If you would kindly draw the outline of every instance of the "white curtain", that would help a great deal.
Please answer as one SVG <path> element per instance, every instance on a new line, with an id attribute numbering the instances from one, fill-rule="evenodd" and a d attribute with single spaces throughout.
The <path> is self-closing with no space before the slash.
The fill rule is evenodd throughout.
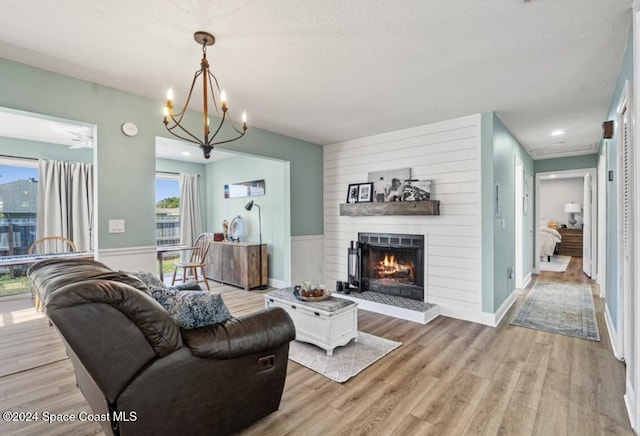
<path id="1" fill-rule="evenodd" d="M 199 178 L 197 174 L 180 174 L 179 183 L 180 181 L 180 204 L 179 209 L 180 213 L 181 233 L 181 244 L 188 245 L 192 245 L 197 237 L 203 232 L 202 208 L 201 207 L 199 183 Z"/>
<path id="2" fill-rule="evenodd" d="M 73 241 L 79 251 L 87 251 L 92 249 L 91 238 L 91 232 L 94 198 L 94 182 L 93 165 L 49 160 L 39 160 L 38 206 L 36 238 L 51 236 L 63 236 Z"/>

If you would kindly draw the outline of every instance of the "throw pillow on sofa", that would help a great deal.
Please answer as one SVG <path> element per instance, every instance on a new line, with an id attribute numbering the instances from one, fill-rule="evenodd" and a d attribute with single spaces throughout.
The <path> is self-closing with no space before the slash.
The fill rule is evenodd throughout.
<path id="1" fill-rule="evenodd" d="M 143 271 L 120 271 L 121 273 L 125 273 L 143 282 L 147 289 L 144 291 L 150 295 L 152 288 L 168 288 L 155 274 Z M 193 290 L 202 291 L 201 287 L 198 283 L 194 282 L 185 282 L 171 287 L 180 291 L 187 290 Z"/>
<path id="2" fill-rule="evenodd" d="M 173 286 L 170 287 L 172 288 L 181 291 L 190 290 L 203 291 L 202 287 L 197 283 L 195 282 L 187 282 L 185 283 L 177 284 Z"/>
<path id="3" fill-rule="evenodd" d="M 146 285 L 148 289 L 146 292 L 151 296 L 151 288 L 166 288 L 166 285 L 157 277 L 152 273 L 147 272 L 143 271 L 119 271 L 125 273 L 138 279 L 142 281 Z"/>
<path id="4" fill-rule="evenodd" d="M 232 318 L 230 313 L 219 294 L 215 294 L 207 291 L 192 291 L 186 290 L 180 291 L 170 288 L 151 287 L 151 294 L 154 299 L 167 310 L 173 319 L 181 328 L 188 329 L 192 329 L 220 323 Z"/>

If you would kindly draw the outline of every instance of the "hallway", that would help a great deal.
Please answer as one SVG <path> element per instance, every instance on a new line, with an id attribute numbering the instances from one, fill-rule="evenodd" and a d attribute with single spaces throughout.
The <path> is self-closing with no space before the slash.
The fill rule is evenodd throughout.
<path id="1" fill-rule="evenodd" d="M 582 269 L 583 258 L 581 257 L 572 256 L 569 264 L 565 272 L 557 272 L 541 271 L 540 275 L 537 276 L 537 280 L 541 281 L 571 283 L 579 283 L 590 284 L 593 288 L 597 288 L 595 281 L 586 276 Z M 599 295 L 599 293 L 595 293 L 594 295 Z"/>
<path id="2" fill-rule="evenodd" d="M 562 335 L 542 333 L 554 345 L 550 355 L 544 359 L 547 364 L 544 385 L 539 403 L 548 414 L 546 428 L 554 435 L 553 429 L 563 428 L 566 423 L 577 418 L 568 416 L 565 412 L 581 414 L 587 432 L 577 431 L 573 434 L 632 434 L 623 399 L 625 392 L 625 364 L 614 357 L 604 316 L 604 301 L 600 296 L 599 286 L 582 271 L 582 257 L 573 256 L 565 272 L 555 272 L 541 271 L 540 275 L 535 275 L 518 300 L 511 313 L 515 313 L 523 302 L 524 298 L 537 282 L 550 282 L 584 284 L 590 285 L 592 292 L 600 337 L 599 342 L 567 337 Z M 512 319 L 508 314 L 507 319 Z"/>

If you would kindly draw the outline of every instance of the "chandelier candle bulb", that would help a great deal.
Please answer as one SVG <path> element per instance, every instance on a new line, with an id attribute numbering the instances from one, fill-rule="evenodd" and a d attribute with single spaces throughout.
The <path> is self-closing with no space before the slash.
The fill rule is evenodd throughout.
<path id="1" fill-rule="evenodd" d="M 168 124 L 169 118 L 171 114 L 172 106 L 172 102 L 174 95 L 172 87 L 170 87 L 167 92 L 167 102 L 163 110 L 163 113 L 164 117 L 163 121 L 166 127 Z"/>
<path id="2" fill-rule="evenodd" d="M 222 110 L 224 111 L 228 109 L 227 104 L 226 90 L 222 90 L 220 95 L 221 103 Z"/>

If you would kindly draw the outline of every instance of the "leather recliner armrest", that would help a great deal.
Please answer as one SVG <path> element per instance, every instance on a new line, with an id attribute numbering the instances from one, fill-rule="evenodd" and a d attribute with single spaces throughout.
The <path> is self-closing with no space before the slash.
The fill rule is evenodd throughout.
<path id="1" fill-rule="evenodd" d="M 191 350 L 192 354 L 199 357 L 218 359 L 230 359 L 241 356 L 258 353 L 276 348 L 295 339 L 295 327 L 289 315 L 282 308 L 269 308 L 249 315 L 229 320 L 223 323 L 190 330 L 182 330 L 183 340 Z"/>

